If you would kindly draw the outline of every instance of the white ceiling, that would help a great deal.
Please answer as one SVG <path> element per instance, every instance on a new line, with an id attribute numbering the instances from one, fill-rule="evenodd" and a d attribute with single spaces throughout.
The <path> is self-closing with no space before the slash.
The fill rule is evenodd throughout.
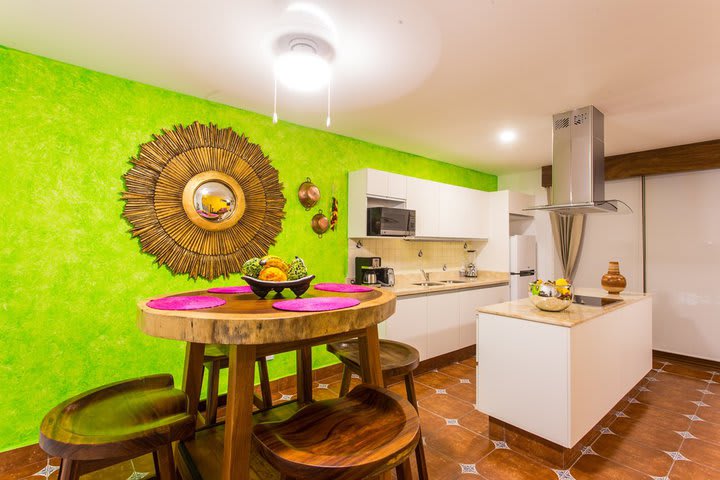
<path id="1" fill-rule="evenodd" d="M 326 33 L 334 44 L 332 103 L 333 132 L 452 163 L 496 173 L 525 170 L 551 162 L 551 114 L 592 103 L 605 113 L 606 155 L 616 154 L 720 138 L 720 0 L 157 0 L 0 0 L 0 44 L 13 48 L 268 115 L 272 114 L 272 44 L 277 36 L 292 30 Z M 280 119 L 324 130 L 325 93 L 303 96 L 280 89 L 278 107 Z M 318 16 L 287 11 L 289 4 L 311 4 L 326 14 L 322 31 L 318 30 Z M 519 138 L 513 145 L 500 145 L 496 134 L 503 128 L 516 128 Z"/>

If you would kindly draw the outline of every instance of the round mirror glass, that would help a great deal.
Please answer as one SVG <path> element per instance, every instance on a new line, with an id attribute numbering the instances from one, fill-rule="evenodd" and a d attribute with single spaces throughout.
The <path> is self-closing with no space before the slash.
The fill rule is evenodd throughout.
<path id="1" fill-rule="evenodd" d="M 231 189 L 223 183 L 214 181 L 210 181 L 202 184 L 196 189 L 193 198 L 194 205 L 195 209 L 200 216 L 205 219 L 212 222 L 221 222 L 230 217 L 236 206 L 236 199 Z"/>

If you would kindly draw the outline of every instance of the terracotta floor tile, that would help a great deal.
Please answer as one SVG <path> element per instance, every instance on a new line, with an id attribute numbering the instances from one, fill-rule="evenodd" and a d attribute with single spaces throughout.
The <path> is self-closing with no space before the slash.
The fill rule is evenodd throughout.
<path id="1" fill-rule="evenodd" d="M 686 394 L 670 395 L 652 392 L 641 392 L 634 398 L 639 402 L 643 403 L 682 414 L 689 413 L 694 413 L 697 406 L 690 401 L 697 400 L 702 396 L 694 398 Z"/>
<path id="2" fill-rule="evenodd" d="M 672 464 L 672 458 L 662 451 L 644 446 L 616 435 L 602 435 L 592 446 L 593 450 L 602 456 L 615 462 L 628 467 L 645 473 L 649 475 L 661 477 L 666 475 Z"/>
<path id="3" fill-rule="evenodd" d="M 416 398 L 418 399 L 431 394 L 435 394 L 435 389 L 419 383 L 415 382 L 414 381 Z M 401 382 L 388 386 L 388 389 L 400 395 L 405 398 L 407 397 L 406 387 L 404 382 Z"/>
<path id="4" fill-rule="evenodd" d="M 647 480 L 648 476 L 644 474 L 599 456 L 595 455 L 583 455 L 573 466 L 570 470 L 571 475 L 577 480 L 638 480 L 642 479 Z"/>
<path id="5" fill-rule="evenodd" d="M 422 398 L 418 401 L 419 405 L 445 418 L 452 419 L 456 419 L 464 415 L 474 409 L 474 405 L 446 394 L 433 394 Z"/>
<path id="6" fill-rule="evenodd" d="M 611 424 L 610 429 L 616 434 L 645 446 L 665 451 L 677 451 L 684 438 L 672 430 L 662 425 L 655 426 L 635 421 L 629 418 L 618 418 Z"/>
<path id="7" fill-rule="evenodd" d="M 429 478 L 433 480 L 455 480 L 461 472 L 459 462 L 449 458 L 429 447 L 425 447 L 425 453 Z"/>
<path id="8" fill-rule="evenodd" d="M 473 367 L 471 368 L 475 369 L 477 365 L 477 361 L 475 357 L 471 357 L 460 362 L 461 363 L 468 366 Z"/>
<path id="9" fill-rule="evenodd" d="M 496 449 L 475 465 L 477 470 L 484 478 L 495 480 L 557 480 L 557 476 L 552 469 L 541 465 L 509 449 Z"/>
<path id="10" fill-rule="evenodd" d="M 637 421 L 655 426 L 662 425 L 672 430 L 676 430 L 683 431 L 687 430 L 690 425 L 691 421 L 686 417 L 681 414 L 640 403 L 634 403 L 627 406 L 622 412 L 630 418 Z M 686 413 L 690 414 L 694 412 L 694 409 L 689 409 Z M 695 407 L 691 403 L 690 407 Z"/>
<path id="11" fill-rule="evenodd" d="M 670 480 L 720 480 L 720 471 L 715 470 L 697 463 L 688 461 L 679 461 L 674 464 L 669 476 Z"/>
<path id="12" fill-rule="evenodd" d="M 486 438 L 475 434 L 459 426 L 449 426 L 437 431 L 426 439 L 427 446 L 444 455 L 450 459 L 457 461 L 458 463 L 471 464 L 475 463 L 494 449 L 494 444 Z"/>
<path id="13" fill-rule="evenodd" d="M 688 366 L 676 364 L 670 364 L 664 366 L 662 370 L 666 372 L 684 376 L 699 379 L 708 379 L 712 378 L 713 373 L 708 373 L 709 368 L 705 368 L 697 367 L 695 368 Z"/>
<path id="14" fill-rule="evenodd" d="M 472 411 L 462 416 L 459 420 L 460 425 L 481 435 L 486 436 L 488 435 L 489 423 L 489 419 L 487 415 L 476 410 L 472 410 Z"/>
<path id="15" fill-rule="evenodd" d="M 720 447 L 720 425 L 708 422 L 692 422 L 689 431 L 695 436 L 704 441 L 716 444 Z"/>
<path id="16" fill-rule="evenodd" d="M 698 439 L 687 439 L 681 446 L 680 451 L 684 456 L 692 461 L 720 471 L 720 449 L 717 445 Z"/>
<path id="17" fill-rule="evenodd" d="M 433 435 L 442 429 L 447 428 L 447 424 L 444 418 L 437 415 L 421 407 L 419 410 L 419 416 L 420 414 L 422 432 L 425 437 L 428 437 Z"/>
<path id="18" fill-rule="evenodd" d="M 448 375 L 453 376 L 459 379 L 467 379 L 471 381 L 471 383 L 475 383 L 476 377 L 476 368 L 460 363 L 456 363 L 439 369 L 439 371 Z"/>
<path id="19" fill-rule="evenodd" d="M 649 382 L 648 388 L 652 388 L 654 384 L 662 382 L 690 389 L 701 388 L 701 389 L 707 386 L 707 382 L 702 381 L 702 380 L 669 373 L 660 372 L 655 375 L 655 377 L 659 382 Z"/>
<path id="20" fill-rule="evenodd" d="M 720 399 L 715 401 L 705 398 L 707 399 L 702 400 L 706 403 L 713 401 L 713 405 L 710 407 L 702 407 L 698 408 L 696 415 L 709 422 L 716 424 L 720 429 Z"/>
<path id="21" fill-rule="evenodd" d="M 437 389 L 444 389 L 452 385 L 455 385 L 460 383 L 459 379 L 439 372 L 428 372 L 415 377 L 415 383 L 425 385 Z"/>
<path id="22" fill-rule="evenodd" d="M 446 390 L 448 394 L 461 399 L 465 401 L 474 405 L 476 401 L 476 385 L 472 384 L 462 383 L 461 384 L 453 385 L 447 388 Z"/>
<path id="23" fill-rule="evenodd" d="M 313 399 L 317 401 L 322 400 L 333 399 L 338 398 L 338 393 L 328 388 L 313 388 Z"/>

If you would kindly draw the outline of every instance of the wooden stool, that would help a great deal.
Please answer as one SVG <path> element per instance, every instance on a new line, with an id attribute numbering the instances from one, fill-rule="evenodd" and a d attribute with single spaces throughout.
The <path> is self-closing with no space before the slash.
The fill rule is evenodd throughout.
<path id="1" fill-rule="evenodd" d="M 208 371 L 208 377 L 206 401 L 206 405 L 205 424 L 214 424 L 217 420 L 218 402 L 219 374 L 221 369 L 229 368 L 229 359 L 226 345 L 205 345 L 203 364 Z M 272 398 L 266 357 L 263 356 L 256 359 L 258 364 L 261 390 L 261 397 L 254 395 L 254 403 L 258 409 L 264 410 L 272 407 Z"/>
<path id="2" fill-rule="evenodd" d="M 175 480 L 175 468 L 171 443 L 191 435 L 195 428 L 195 418 L 187 413 L 188 398 L 184 392 L 174 388 L 172 375 L 161 374 L 110 384 L 76 396 L 56 406 L 44 418 L 41 424 L 39 444 L 48 455 L 61 457 L 60 480 L 73 480 L 86 473 L 96 470 L 152 452 L 154 457 L 157 476 L 162 480 Z"/>
<path id="3" fill-rule="evenodd" d="M 405 385 L 407 398 L 414 408 L 418 409 L 413 377 L 413 372 L 419 364 L 419 352 L 412 346 L 399 342 L 380 339 L 380 358 L 384 382 L 386 386 L 388 381 L 392 377 L 403 376 Z M 346 395 L 349 389 L 353 373 L 360 374 L 360 364 L 358 340 L 354 339 L 347 341 L 332 343 L 327 345 L 327 350 L 338 358 L 343 364 L 343 374 L 340 391 L 340 396 Z M 418 475 L 420 480 L 428 480 L 427 465 L 422 440 L 418 444 L 416 450 L 416 457 L 418 468 Z"/>
<path id="4" fill-rule="evenodd" d="M 261 455 L 288 480 L 359 480 L 396 468 L 398 480 L 411 480 L 409 456 L 420 439 L 419 420 L 418 414 L 405 399 L 389 391 L 379 387 L 364 384 L 356 387 L 347 396 L 336 399 L 319 401 L 301 409 L 288 419 L 282 422 L 258 424 L 253 427 L 253 438 Z"/>

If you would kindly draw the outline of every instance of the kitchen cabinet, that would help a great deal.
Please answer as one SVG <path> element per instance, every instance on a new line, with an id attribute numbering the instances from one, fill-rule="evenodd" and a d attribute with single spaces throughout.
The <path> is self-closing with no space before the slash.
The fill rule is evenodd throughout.
<path id="1" fill-rule="evenodd" d="M 398 199 L 404 200 L 406 198 L 407 186 L 407 177 L 393 173 L 370 169 L 365 169 L 367 182 L 366 195 L 372 197 Z"/>
<path id="2" fill-rule="evenodd" d="M 509 285 L 501 285 L 451 291 L 399 297 L 397 302 L 396 311 L 384 324 L 384 331 L 380 331 L 381 337 L 409 344 L 418 349 L 421 361 L 467 347 L 475 343 L 476 311 L 478 307 L 509 301 Z"/>
<path id="3" fill-rule="evenodd" d="M 411 177 L 408 177 L 407 186 L 407 208 L 416 211 L 416 237 L 436 237 L 440 236 L 439 223 L 440 210 L 438 205 L 439 183 Z"/>
<path id="4" fill-rule="evenodd" d="M 396 311 L 390 318 L 381 324 L 385 326 L 385 333 L 380 332 L 381 337 L 405 343 L 411 345 L 416 348 L 419 352 L 421 359 L 428 358 L 427 353 L 427 341 L 428 335 L 427 316 L 427 308 L 428 300 L 427 295 L 416 295 L 397 298 Z"/>
<path id="5" fill-rule="evenodd" d="M 407 184 L 407 194 L 406 207 L 416 211 L 416 238 L 442 238 L 475 239 L 487 238 L 489 227 L 487 216 L 487 192 L 462 187 L 409 177 Z"/>

